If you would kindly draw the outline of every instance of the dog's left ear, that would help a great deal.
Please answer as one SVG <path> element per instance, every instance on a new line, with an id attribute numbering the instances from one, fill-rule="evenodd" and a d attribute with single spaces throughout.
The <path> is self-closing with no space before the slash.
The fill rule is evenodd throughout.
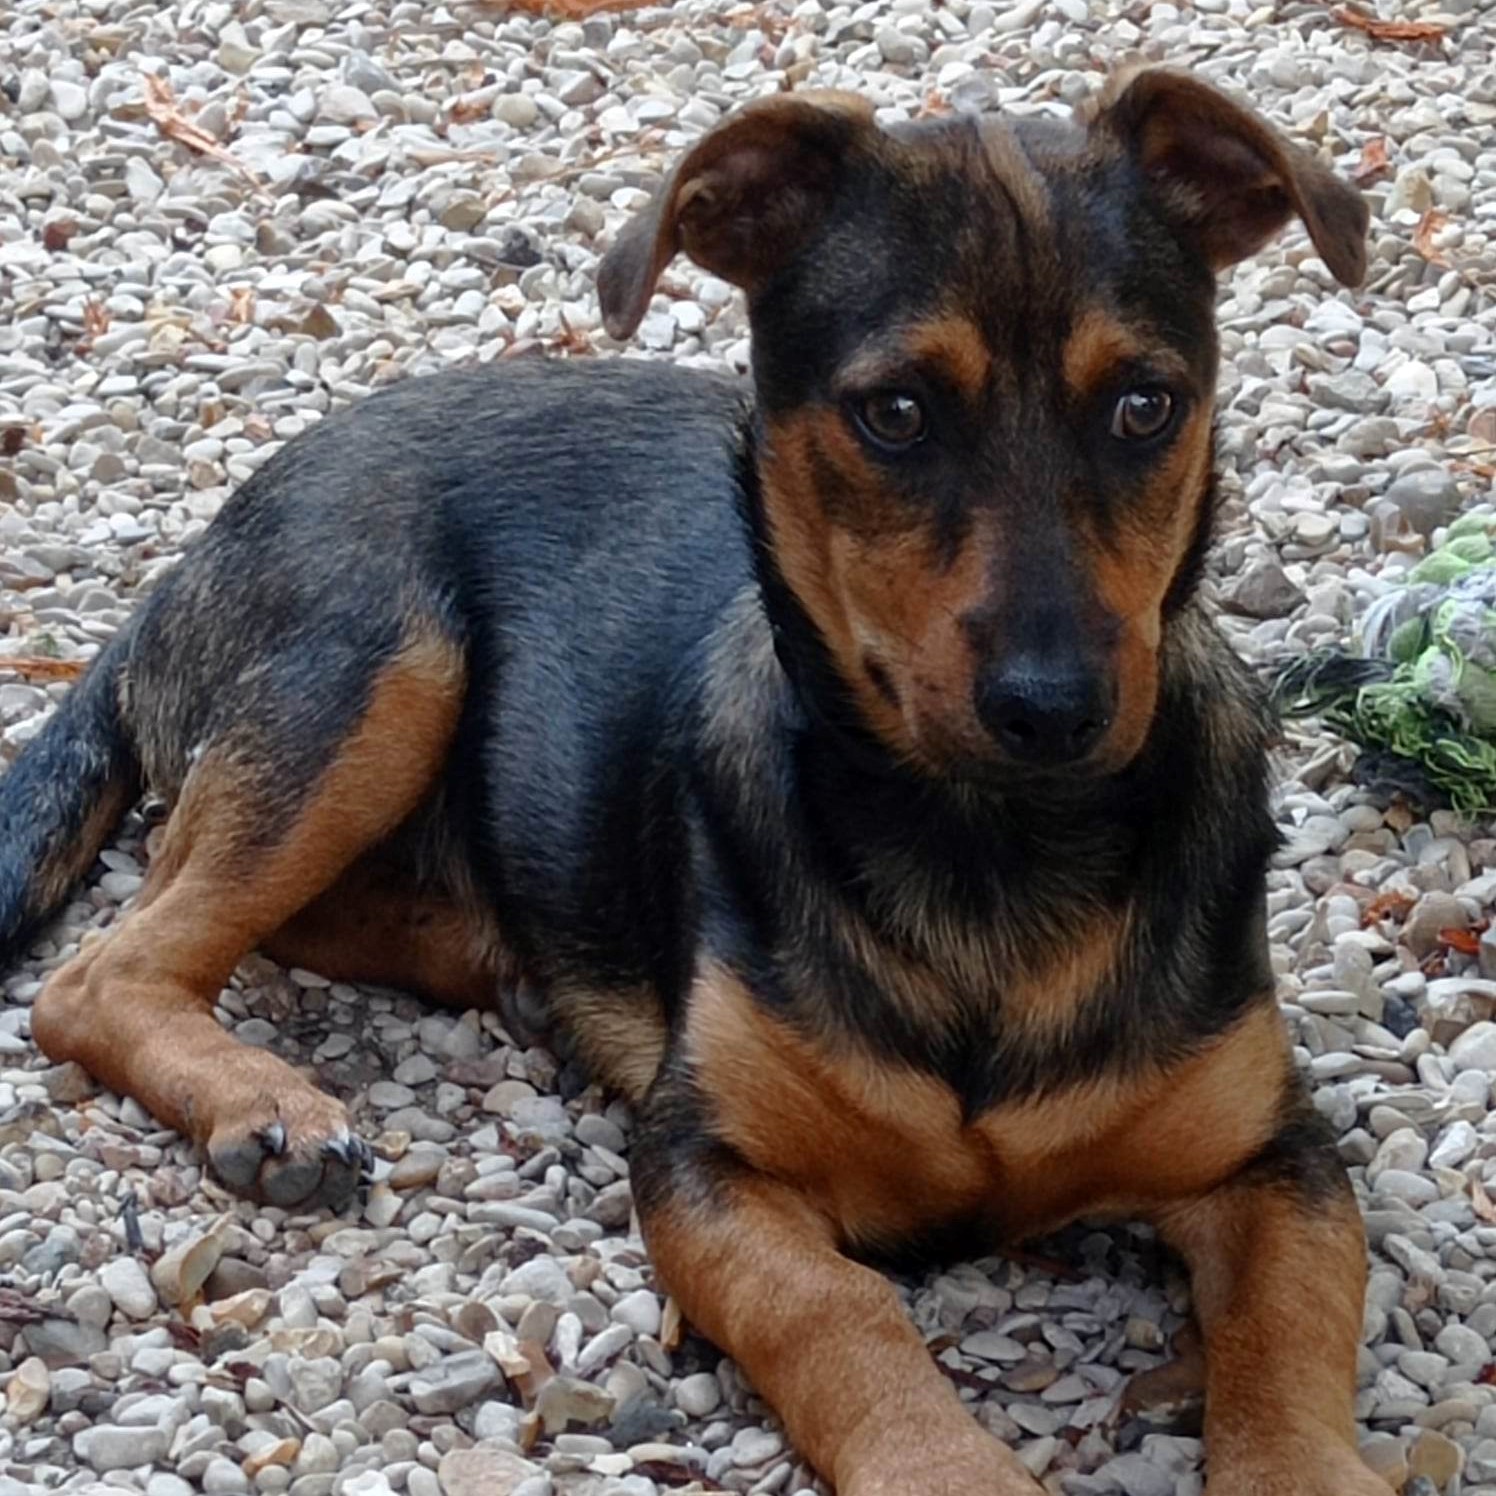
<path id="1" fill-rule="evenodd" d="M 1307 153 L 1287 141 L 1259 117 L 1210 86 L 1169 69 L 1147 69 L 1113 82 L 1091 123 L 1091 131 L 1111 134 L 1134 156 L 1160 192 L 1162 206 L 1182 240 L 1196 247 L 1214 270 L 1229 266 L 1259 250 L 1295 214 L 1303 221 L 1320 256 L 1341 284 L 1358 286 L 1365 276 L 1368 209 L 1360 193 Z"/>
<path id="2" fill-rule="evenodd" d="M 852 150 L 876 132 L 871 104 L 851 94 L 806 92 L 774 95 L 748 104 L 702 139 L 683 159 L 649 207 L 623 228 L 598 269 L 598 289 L 606 330 L 618 340 L 630 336 L 642 320 L 661 272 L 680 250 L 713 274 L 751 291 L 790 258 L 819 222 Z"/>

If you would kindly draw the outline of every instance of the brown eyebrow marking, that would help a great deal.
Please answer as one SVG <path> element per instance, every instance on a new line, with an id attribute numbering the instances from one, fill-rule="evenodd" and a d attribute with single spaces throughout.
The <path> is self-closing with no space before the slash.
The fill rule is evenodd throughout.
<path id="1" fill-rule="evenodd" d="M 1076 318 L 1066 339 L 1062 353 L 1062 371 L 1066 385 L 1076 396 L 1084 396 L 1098 389 L 1124 364 L 1142 362 L 1163 376 L 1183 379 L 1188 377 L 1188 366 L 1175 351 L 1149 338 L 1144 329 L 1128 325 L 1101 308 L 1091 306 Z"/>
<path id="2" fill-rule="evenodd" d="M 1138 358 L 1143 351 L 1143 345 L 1135 332 L 1103 311 L 1092 308 L 1077 318 L 1065 342 L 1062 354 L 1062 369 L 1066 384 L 1076 395 L 1085 395 L 1095 389 L 1121 364 Z"/>
<path id="3" fill-rule="evenodd" d="M 908 323 L 859 350 L 838 372 L 834 384 L 841 395 L 887 383 L 896 384 L 914 365 L 930 371 L 972 394 L 980 393 L 991 377 L 992 355 L 982 331 L 970 318 L 956 314 L 943 314 Z"/>

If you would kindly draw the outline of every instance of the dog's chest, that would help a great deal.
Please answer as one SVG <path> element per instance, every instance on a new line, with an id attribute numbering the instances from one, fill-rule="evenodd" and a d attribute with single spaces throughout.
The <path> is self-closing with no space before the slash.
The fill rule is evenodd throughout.
<path id="1" fill-rule="evenodd" d="M 1209 1185 L 1256 1149 L 1274 1127 L 1286 1047 L 1281 1021 L 1270 1007 L 1254 1011 L 1237 1031 L 1218 1037 L 1185 1061 L 1109 1072 L 968 1117 L 954 1087 L 929 1072 L 873 1056 L 866 1049 L 812 1040 L 764 1011 L 731 975 L 717 970 L 698 985 L 687 1029 L 688 1052 L 716 1133 L 757 1169 L 792 1183 L 825 1208 L 848 1241 L 892 1246 L 961 1220 L 982 1222 L 998 1239 L 1020 1239 L 1086 1213 L 1133 1212 Z"/>

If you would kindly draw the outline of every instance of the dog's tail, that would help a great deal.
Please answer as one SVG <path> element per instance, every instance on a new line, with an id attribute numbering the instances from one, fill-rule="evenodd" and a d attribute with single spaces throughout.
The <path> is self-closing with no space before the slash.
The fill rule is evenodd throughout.
<path id="1" fill-rule="evenodd" d="M 140 767 L 124 723 L 121 692 L 128 650 L 128 628 L 110 642 L 0 781 L 0 969 L 15 959 L 36 927 L 59 907 L 71 889 L 88 871 L 107 839 L 138 794 Z"/>

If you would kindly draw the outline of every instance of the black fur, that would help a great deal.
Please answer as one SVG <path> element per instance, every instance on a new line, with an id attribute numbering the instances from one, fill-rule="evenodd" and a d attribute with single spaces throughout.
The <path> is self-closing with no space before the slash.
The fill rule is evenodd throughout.
<path id="1" fill-rule="evenodd" d="M 1102 411 L 1076 408 L 1054 376 L 1077 290 L 1155 328 L 1190 372 L 1181 400 L 1208 402 L 1215 368 L 1211 276 L 1170 233 L 1133 166 L 1116 153 L 1086 165 L 1050 132 L 1026 136 L 1055 218 L 1044 236 L 990 191 L 974 126 L 941 126 L 935 167 L 849 175 L 805 253 L 754 290 L 755 387 L 654 364 L 517 362 L 412 381 L 375 396 L 288 446 L 239 491 L 0 785 L 0 949 L 13 953 L 97 850 L 77 837 L 107 785 L 144 783 L 171 802 L 205 746 L 231 750 L 252 812 L 245 835 L 271 841 L 290 823 L 359 717 L 377 674 L 415 624 L 439 632 L 466 660 L 464 718 L 441 782 L 399 843 L 423 848 L 417 879 L 476 889 L 522 968 L 549 989 L 641 1003 L 677 1033 L 703 955 L 740 972 L 756 998 L 809 1036 L 833 1037 L 941 1078 L 971 1119 L 994 1106 L 1191 1054 L 1272 993 L 1258 908 L 1274 832 L 1266 807 L 1263 702 L 1192 599 L 1214 499 L 1208 486 L 1178 498 L 1192 507 L 1190 540 L 1168 595 L 1160 699 L 1142 752 L 1120 773 L 1086 779 L 1020 775 L 996 764 L 943 775 L 903 761 L 864 724 L 766 534 L 760 479 L 766 423 L 784 411 L 825 404 L 837 363 L 891 318 L 924 315 L 955 298 L 988 333 L 998 373 L 989 407 L 950 415 L 957 439 L 899 477 L 952 550 L 976 506 L 999 514 L 1014 548 L 1040 560 L 1057 495 L 1120 519 L 1151 471 L 1094 434 Z M 1005 1022 L 1003 985 L 962 978 L 951 940 L 1018 977 L 1127 902 L 1137 912 L 1121 961 L 1078 1012 L 1062 1043 L 1034 1041 Z M 645 1107 L 635 1183 L 645 1207 L 673 1188 L 706 1189 L 729 1168 L 690 1064 L 674 1053 Z M 937 1013 L 910 1012 L 879 980 L 883 958 L 921 964 L 944 979 L 951 1000 Z M 854 959 L 844 932 L 865 935 Z"/>

